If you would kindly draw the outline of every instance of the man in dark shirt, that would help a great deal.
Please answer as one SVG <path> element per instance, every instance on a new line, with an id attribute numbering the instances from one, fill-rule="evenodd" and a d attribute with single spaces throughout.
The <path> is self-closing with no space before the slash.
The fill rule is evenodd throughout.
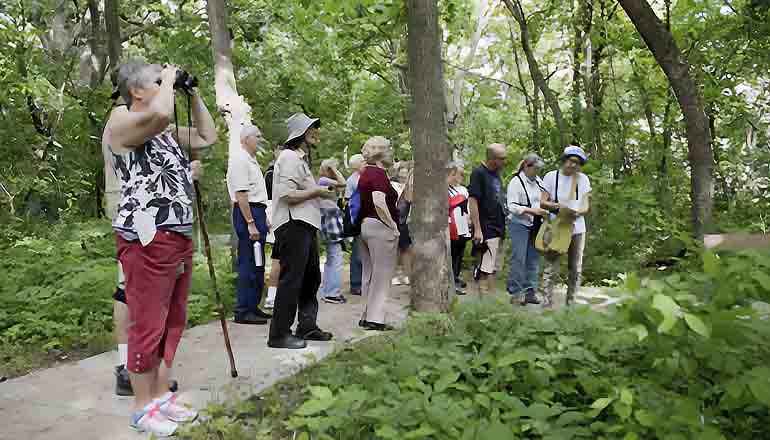
<path id="1" fill-rule="evenodd" d="M 469 202 L 470 212 L 473 228 L 473 240 L 475 248 L 481 251 L 481 256 L 475 267 L 475 277 L 478 282 L 479 294 L 494 291 L 495 274 L 502 269 L 503 257 L 502 241 L 504 237 L 505 225 L 505 197 L 499 172 L 504 167 L 508 150 L 504 144 L 492 144 L 487 147 L 486 156 L 486 162 L 474 170 L 471 176 L 469 190 Z"/>

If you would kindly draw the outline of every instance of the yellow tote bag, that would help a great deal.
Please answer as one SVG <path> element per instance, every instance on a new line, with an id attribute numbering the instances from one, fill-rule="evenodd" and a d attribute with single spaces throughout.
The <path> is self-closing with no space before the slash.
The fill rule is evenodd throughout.
<path id="1" fill-rule="evenodd" d="M 536 238 L 535 245 L 538 250 L 544 253 L 549 253 L 564 254 L 568 252 L 571 241 L 575 218 L 569 215 L 564 211 L 560 211 L 555 220 L 551 220 L 551 216 L 547 215 Z M 569 200 L 577 200 L 577 176 L 574 176 L 571 187 Z"/>

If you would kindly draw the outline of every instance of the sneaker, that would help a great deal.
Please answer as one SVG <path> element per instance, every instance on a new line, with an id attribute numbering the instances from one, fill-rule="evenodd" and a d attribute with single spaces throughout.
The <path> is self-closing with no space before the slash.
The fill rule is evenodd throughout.
<path id="1" fill-rule="evenodd" d="M 159 406 L 154 402 L 149 405 L 144 410 L 136 412 L 132 416 L 130 425 L 136 432 L 143 433 L 148 433 L 157 437 L 169 437 L 174 435 L 178 428 L 178 424 L 170 420 L 162 414 Z"/>
<path id="2" fill-rule="evenodd" d="M 367 321 L 363 320 L 365 321 L 359 322 L 359 325 L 368 331 L 390 331 L 394 330 L 394 327 L 383 323 L 379 323 Z"/>
<path id="3" fill-rule="evenodd" d="M 344 295 L 340 294 L 339 297 L 339 299 L 340 297 L 343 303 L 347 303 L 348 301 L 347 299 Z"/>
<path id="4" fill-rule="evenodd" d="M 522 305 L 532 304 L 537 305 L 541 304 L 541 302 L 537 297 L 535 293 L 530 291 L 525 296 L 525 297 L 522 302 Z"/>
<path id="5" fill-rule="evenodd" d="M 323 297 L 322 300 L 327 303 L 334 304 L 341 304 L 345 303 L 345 299 L 340 296 L 334 296 L 332 297 Z"/>
<path id="6" fill-rule="evenodd" d="M 159 399 L 159 407 L 162 415 L 166 416 L 170 420 L 179 424 L 184 423 L 192 422 L 197 419 L 198 413 L 185 405 L 177 401 L 177 395 L 172 393 L 167 393 L 163 398 Z"/>

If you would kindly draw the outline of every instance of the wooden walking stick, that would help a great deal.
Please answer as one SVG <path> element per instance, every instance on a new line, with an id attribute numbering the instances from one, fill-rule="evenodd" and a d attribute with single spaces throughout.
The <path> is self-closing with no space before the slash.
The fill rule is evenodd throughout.
<path id="1" fill-rule="evenodd" d="M 203 214 L 203 209 L 200 188 L 198 181 L 194 179 L 194 188 L 196 195 L 196 203 L 198 211 L 199 227 L 204 240 L 204 249 L 207 260 L 211 284 L 214 291 L 217 304 L 217 309 L 224 336 L 225 345 L 229 359 L 231 371 L 231 377 L 236 378 L 238 375 L 236 368 L 224 311 L 224 307 L 221 299 L 221 295 L 216 282 L 216 275 L 212 256 L 209 236 Z"/>

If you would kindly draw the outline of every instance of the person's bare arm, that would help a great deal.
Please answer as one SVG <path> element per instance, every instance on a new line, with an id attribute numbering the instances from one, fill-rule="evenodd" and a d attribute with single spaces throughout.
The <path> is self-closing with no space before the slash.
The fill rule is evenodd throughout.
<path id="1" fill-rule="evenodd" d="M 387 205 L 386 194 L 380 191 L 374 191 L 372 194 L 373 203 L 379 217 L 386 225 L 389 228 L 395 233 L 398 233 L 398 229 L 396 224 L 392 217 Z"/>
<path id="2" fill-rule="evenodd" d="M 235 194 L 237 203 L 241 213 L 246 221 L 248 225 L 249 239 L 253 241 L 258 241 L 260 238 L 259 232 L 256 227 L 254 218 L 253 218 L 248 200 L 248 191 L 237 191 Z"/>
<path id="3" fill-rule="evenodd" d="M 175 137 L 178 137 L 177 142 L 183 146 L 191 146 L 192 149 L 201 149 L 209 146 L 213 144 L 217 141 L 217 133 L 213 118 L 207 108 L 204 101 L 199 95 L 196 90 L 192 97 L 192 117 L 196 127 L 179 126 L 178 128 L 172 125 L 172 131 Z"/>
<path id="4" fill-rule="evenodd" d="M 162 71 L 160 90 L 147 110 L 141 112 L 129 111 L 123 107 L 114 110 L 106 127 L 105 139 L 109 139 L 111 148 L 134 148 L 142 145 L 155 136 L 163 132 L 169 125 L 173 117 L 174 95 L 173 86 L 176 75 L 176 67 L 167 67 Z"/>
<path id="5" fill-rule="evenodd" d="M 582 208 L 576 211 L 576 215 L 580 216 L 584 216 L 590 213 L 591 209 L 592 193 L 588 193 L 584 195 L 586 201 L 585 202 Z"/>

